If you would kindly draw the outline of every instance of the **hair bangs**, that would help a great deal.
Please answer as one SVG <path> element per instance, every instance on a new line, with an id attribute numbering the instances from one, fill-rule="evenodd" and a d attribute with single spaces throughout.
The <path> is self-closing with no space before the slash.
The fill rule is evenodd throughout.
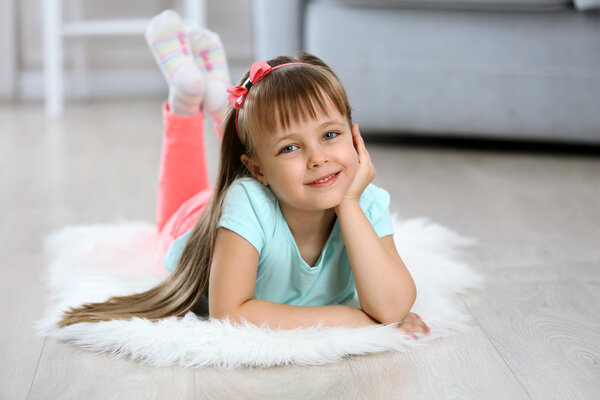
<path id="1" fill-rule="evenodd" d="M 243 107 L 243 128 L 248 136 L 271 134 L 283 130 L 288 130 L 294 125 L 316 119 L 319 114 L 328 114 L 328 102 L 332 103 L 340 114 L 351 124 L 350 109 L 345 91 L 335 76 L 324 68 L 317 66 L 309 66 L 300 65 L 286 67 L 273 71 L 256 85 L 252 87 Z"/>

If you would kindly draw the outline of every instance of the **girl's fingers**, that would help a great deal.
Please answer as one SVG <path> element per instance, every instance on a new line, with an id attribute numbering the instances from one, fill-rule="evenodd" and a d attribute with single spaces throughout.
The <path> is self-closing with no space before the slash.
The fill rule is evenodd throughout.
<path id="1" fill-rule="evenodd" d="M 418 319 L 418 327 L 420 328 L 426 333 L 430 332 L 430 327 L 423 321 L 421 316 L 415 313 L 411 313 L 415 316 L 414 317 Z"/>
<path id="2" fill-rule="evenodd" d="M 352 136 L 353 144 L 358 154 L 360 155 L 361 153 L 360 143 L 358 139 L 359 136 L 358 131 L 356 124 L 354 124 L 352 128 Z"/>
<path id="3" fill-rule="evenodd" d="M 403 324 L 398 327 L 401 331 L 415 339 L 418 340 L 418 338 L 414 333 L 419 332 L 428 335 L 431 331 L 430 327 L 425 324 L 424 322 L 420 321 L 409 322 L 410 317 L 409 319 L 405 320 Z M 414 319 L 417 317 L 413 316 L 411 317 Z"/>
<path id="4" fill-rule="evenodd" d="M 370 156 L 366 148 L 364 141 L 360 135 L 356 135 L 358 136 L 355 136 L 355 149 L 356 147 L 358 153 L 360 157 L 366 159 Z"/>
<path id="5" fill-rule="evenodd" d="M 357 124 L 353 124 L 351 131 L 351 133 L 354 141 L 355 140 L 359 134 L 359 132 Z"/>
<path id="6" fill-rule="evenodd" d="M 355 127 L 352 132 L 353 141 L 355 144 L 355 148 L 356 146 L 357 150 L 360 150 L 361 144 L 360 139 L 360 135 L 357 127 Z"/>
<path id="7" fill-rule="evenodd" d="M 366 147 L 364 143 L 364 141 L 357 127 L 356 132 L 357 132 L 356 137 L 356 139 L 362 151 L 366 152 Z"/>
<path id="8" fill-rule="evenodd" d="M 364 172 L 365 180 L 366 178 L 369 182 L 373 180 L 376 174 L 371 159 L 359 130 L 358 124 L 353 124 L 352 127 L 353 143 L 359 159 L 359 163 Z"/>
<path id="9" fill-rule="evenodd" d="M 407 335 L 411 337 L 416 340 L 418 340 L 418 337 L 410 330 L 400 327 L 397 328 L 399 329 Z"/>
<path id="10" fill-rule="evenodd" d="M 414 339 L 417 339 L 416 334 L 415 336 L 412 332 L 405 330 L 407 329 L 402 329 L 403 332 L 408 336 Z"/>
<path id="11" fill-rule="evenodd" d="M 358 124 L 354 124 L 353 126 L 352 133 L 353 139 L 358 143 L 364 145 L 364 142 L 360 133 L 358 126 Z"/>

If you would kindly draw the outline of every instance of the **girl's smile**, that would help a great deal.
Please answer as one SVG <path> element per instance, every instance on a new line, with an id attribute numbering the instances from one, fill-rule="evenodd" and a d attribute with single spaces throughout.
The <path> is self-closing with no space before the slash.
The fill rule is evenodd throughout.
<path id="1" fill-rule="evenodd" d="M 323 187 L 328 187 L 332 185 L 336 182 L 341 170 L 336 172 L 332 174 L 319 178 L 314 181 L 307 183 L 309 186 L 318 188 Z"/>

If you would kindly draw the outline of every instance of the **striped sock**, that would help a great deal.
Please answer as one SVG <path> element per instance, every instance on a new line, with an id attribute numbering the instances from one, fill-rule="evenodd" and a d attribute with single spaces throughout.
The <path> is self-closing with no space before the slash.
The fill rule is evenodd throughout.
<path id="1" fill-rule="evenodd" d="M 204 75 L 206 88 L 205 94 L 204 105 L 205 109 L 212 118 L 215 124 L 215 129 L 220 138 L 222 135 L 222 124 L 228 103 L 226 90 L 231 84 L 225 52 L 220 38 L 218 34 L 207 29 L 203 28 L 190 30 L 189 35 L 195 60 Z"/>
<path id="2" fill-rule="evenodd" d="M 203 99 L 205 82 L 201 72 L 194 61 L 189 41 L 184 29 L 180 16 L 174 10 L 166 10 L 153 18 L 145 33 L 145 37 L 153 55 L 169 86 L 169 97 L 168 101 L 171 112 L 184 115 L 193 115 L 198 113 Z"/>

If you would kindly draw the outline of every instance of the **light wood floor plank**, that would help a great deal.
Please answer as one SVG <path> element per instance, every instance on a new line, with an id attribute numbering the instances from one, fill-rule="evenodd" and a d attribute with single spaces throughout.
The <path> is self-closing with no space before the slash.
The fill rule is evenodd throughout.
<path id="1" fill-rule="evenodd" d="M 356 383 L 346 360 L 342 359 L 338 362 L 321 366 L 280 366 L 263 369 L 255 368 L 247 368 L 235 370 L 219 371 L 212 369 L 196 369 L 196 399 L 247 399 L 251 400 L 272 399 L 288 399 L 292 400 L 315 399 L 352 399 Z"/>
<path id="2" fill-rule="evenodd" d="M 48 340 L 45 345 L 29 399 L 140 399 L 193 399 L 193 370 L 180 367 L 168 367 L 160 368 L 140 365 L 138 362 L 127 359 L 117 359 L 106 353 L 97 354 L 71 345 Z"/>
<path id="3" fill-rule="evenodd" d="M 37 254 L 25 256 L 13 257 L 8 261 L 0 263 L 0 304 L 2 308 L 3 322 L 0 331 L 0 379 L 0 399 L 22 399 L 26 398 L 34 378 L 40 357 L 45 338 L 36 336 L 32 328 L 33 322 L 38 316 L 39 310 L 42 306 L 42 287 L 38 280 L 38 271 L 37 266 L 43 262 L 43 258 Z"/>
<path id="4" fill-rule="evenodd" d="M 600 286 L 597 282 L 600 277 L 598 268 L 570 268 L 566 266 L 550 269 L 545 266 L 523 266 L 495 273 L 491 278 L 483 296 L 468 303 L 469 308 L 513 373 L 534 399 L 594 399 L 600 392 L 600 310 L 597 293 Z M 587 282 L 588 276 L 584 273 L 591 273 L 595 283 Z"/>
<path id="5" fill-rule="evenodd" d="M 353 398 L 372 398 L 385 399 L 390 398 L 413 399 L 508 399 L 529 399 L 530 397 L 512 373 L 487 336 L 475 322 L 469 330 L 430 344 L 427 348 L 420 349 L 406 353 L 388 352 L 383 355 L 352 356 L 348 359 L 356 381 L 363 383 L 355 385 L 356 392 Z M 503 391 L 496 391 L 500 386 Z M 374 392 L 377 396 L 371 397 Z"/>

